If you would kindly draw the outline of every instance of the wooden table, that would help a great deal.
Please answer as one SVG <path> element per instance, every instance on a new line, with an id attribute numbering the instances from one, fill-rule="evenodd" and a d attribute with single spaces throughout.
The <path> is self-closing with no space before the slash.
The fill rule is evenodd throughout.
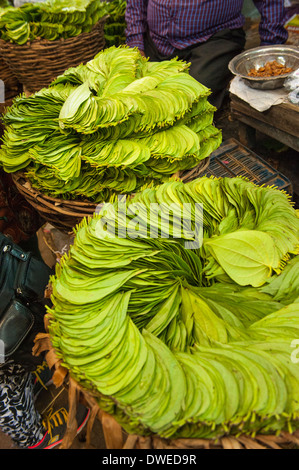
<path id="1" fill-rule="evenodd" d="M 231 118 L 238 121 L 239 140 L 242 144 L 250 148 L 254 147 L 256 130 L 275 139 L 276 140 L 299 152 L 299 106 L 288 102 L 273 106 L 264 112 L 260 112 L 250 106 L 247 102 L 242 100 L 233 94 L 230 94 L 231 102 Z"/>

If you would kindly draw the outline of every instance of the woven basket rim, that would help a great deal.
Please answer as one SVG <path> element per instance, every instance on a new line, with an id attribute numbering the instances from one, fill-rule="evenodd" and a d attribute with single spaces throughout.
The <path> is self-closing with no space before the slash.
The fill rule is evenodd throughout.
<path id="1" fill-rule="evenodd" d="M 2 46 L 21 51 L 23 51 L 25 47 L 30 48 L 35 45 L 48 46 L 55 46 L 63 44 L 71 44 L 77 40 L 81 41 L 82 39 L 89 38 L 92 33 L 95 33 L 98 28 L 103 24 L 104 24 L 109 17 L 109 15 L 104 15 L 92 28 L 89 32 L 83 32 L 76 36 L 71 37 L 67 38 L 60 38 L 52 41 L 42 38 L 39 39 L 37 38 L 32 41 L 28 40 L 25 44 L 21 45 L 17 44 L 13 42 L 7 41 L 0 39 L 0 45 Z"/>
<path id="2" fill-rule="evenodd" d="M 183 182 L 194 179 L 203 173 L 208 167 L 210 163 L 210 155 L 209 155 L 198 163 L 199 164 L 189 170 L 184 170 L 179 172 L 179 175 L 178 175 L 182 182 Z"/>

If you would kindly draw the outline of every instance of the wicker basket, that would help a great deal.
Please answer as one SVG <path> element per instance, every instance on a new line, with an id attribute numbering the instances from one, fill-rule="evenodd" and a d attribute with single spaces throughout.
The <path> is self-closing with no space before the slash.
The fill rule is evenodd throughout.
<path id="1" fill-rule="evenodd" d="M 97 205 L 96 203 L 61 199 L 55 198 L 45 195 L 38 191 L 33 189 L 29 181 L 24 177 L 22 173 L 19 172 L 12 175 L 12 178 L 18 190 L 32 206 L 33 206 L 43 219 L 50 223 L 55 227 L 64 232 L 69 232 L 85 217 L 92 216 L 96 209 Z"/>
<path id="2" fill-rule="evenodd" d="M 8 98 L 4 103 L 0 103 L 0 119 L 1 135 L 4 131 L 4 127 L 5 128 L 4 124 L 2 120 L 2 116 L 1 115 L 5 113 L 7 108 L 11 106 L 13 102 L 13 98 L 19 93 L 14 93 L 13 96 L 9 97 Z"/>
<path id="3" fill-rule="evenodd" d="M 70 232 L 84 217 L 93 216 L 98 204 L 87 201 L 68 200 L 55 198 L 45 195 L 39 191 L 32 188 L 31 184 L 24 176 L 22 172 L 18 172 L 12 175 L 13 180 L 18 190 L 25 198 L 36 210 L 44 220 L 50 223 L 55 227 L 64 232 Z M 209 157 L 202 161 L 199 165 L 192 170 L 186 172 L 182 172 L 177 174 L 182 180 L 188 179 L 188 181 L 200 175 L 209 166 Z"/>
<path id="4" fill-rule="evenodd" d="M 8 107 L 12 106 L 13 102 L 13 100 L 20 92 L 21 94 L 21 89 L 13 89 L 7 90 L 5 86 L 5 102 L 1 103 L 0 104 L 0 135 L 1 137 L 4 132 L 5 128 L 4 122 L 3 124 L 2 116 L 6 111 Z"/>
<path id="5" fill-rule="evenodd" d="M 75 37 L 53 41 L 42 39 L 20 45 L 0 40 L 0 53 L 15 76 L 25 88 L 27 92 L 32 93 L 37 91 L 44 87 L 48 86 L 57 76 L 61 74 L 67 69 L 71 67 L 75 67 L 92 59 L 99 51 L 103 49 L 105 44 L 104 31 L 104 26 L 108 16 L 104 16 L 94 27 L 90 33 L 83 33 Z"/>

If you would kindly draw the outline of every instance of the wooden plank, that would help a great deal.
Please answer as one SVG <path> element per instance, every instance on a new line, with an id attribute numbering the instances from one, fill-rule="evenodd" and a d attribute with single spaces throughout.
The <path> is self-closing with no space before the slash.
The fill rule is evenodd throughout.
<path id="1" fill-rule="evenodd" d="M 268 124 L 251 117 L 239 113 L 235 113 L 235 118 L 251 127 L 252 127 L 280 142 L 290 147 L 299 152 L 299 138 L 282 131 L 278 129 L 271 124 Z"/>
<path id="2" fill-rule="evenodd" d="M 295 137 L 299 140 L 299 106 L 296 106 L 290 103 L 284 103 L 273 106 L 264 112 L 260 112 L 253 108 L 246 102 L 231 94 L 231 112 L 233 119 L 236 113 L 240 113 L 273 126 L 277 129 Z"/>

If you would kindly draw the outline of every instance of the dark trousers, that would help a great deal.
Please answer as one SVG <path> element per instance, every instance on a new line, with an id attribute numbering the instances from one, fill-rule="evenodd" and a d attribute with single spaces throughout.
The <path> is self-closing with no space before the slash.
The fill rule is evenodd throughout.
<path id="1" fill-rule="evenodd" d="M 145 54 L 149 57 L 151 61 L 157 61 L 168 60 L 174 57 L 178 57 L 180 59 L 191 63 L 190 70 L 190 74 L 201 83 L 211 89 L 212 93 L 208 101 L 219 109 L 223 101 L 227 88 L 232 76 L 228 68 L 229 61 L 244 50 L 245 42 L 245 31 L 241 28 L 232 30 L 226 29 L 218 32 L 205 42 L 197 44 L 182 50 L 177 49 L 169 56 L 164 56 L 158 51 L 148 33 L 145 36 Z"/>

